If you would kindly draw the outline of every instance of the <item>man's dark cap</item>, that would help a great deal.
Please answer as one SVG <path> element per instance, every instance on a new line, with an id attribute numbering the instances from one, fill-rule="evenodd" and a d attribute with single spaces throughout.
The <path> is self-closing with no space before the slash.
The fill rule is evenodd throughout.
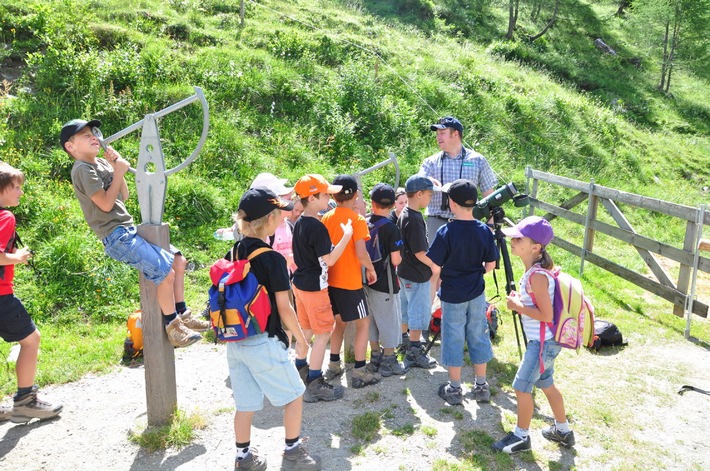
<path id="1" fill-rule="evenodd" d="M 379 183 L 374 186 L 370 192 L 370 197 L 372 201 L 384 207 L 388 207 L 393 206 L 396 198 L 394 189 L 390 185 L 383 183 Z"/>
<path id="2" fill-rule="evenodd" d="M 437 123 L 431 125 L 430 128 L 433 132 L 434 131 L 442 129 L 449 128 L 459 131 L 460 134 L 463 134 L 463 126 L 459 120 L 452 116 L 448 116 L 440 119 Z"/>
<path id="3" fill-rule="evenodd" d="M 358 184 L 356 178 L 352 175 L 339 175 L 334 178 L 332 185 L 338 185 L 343 186 L 339 193 L 343 195 L 348 195 L 356 193 L 358 189 Z"/>
<path id="4" fill-rule="evenodd" d="M 60 144 L 62 148 L 66 150 L 64 144 L 73 136 L 82 130 L 87 126 L 92 127 L 100 127 L 102 123 L 98 120 L 93 120 L 87 121 L 80 119 L 74 119 L 64 124 L 60 133 Z"/>

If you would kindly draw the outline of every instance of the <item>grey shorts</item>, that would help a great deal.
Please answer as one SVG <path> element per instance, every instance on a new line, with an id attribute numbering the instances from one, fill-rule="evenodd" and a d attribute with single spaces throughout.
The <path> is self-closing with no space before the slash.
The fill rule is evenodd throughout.
<path id="1" fill-rule="evenodd" d="M 364 289 L 371 319 L 369 326 L 369 341 L 374 342 L 379 342 L 382 348 L 396 348 L 401 342 L 401 311 L 398 294 L 392 295 L 374 290 L 366 285 Z"/>

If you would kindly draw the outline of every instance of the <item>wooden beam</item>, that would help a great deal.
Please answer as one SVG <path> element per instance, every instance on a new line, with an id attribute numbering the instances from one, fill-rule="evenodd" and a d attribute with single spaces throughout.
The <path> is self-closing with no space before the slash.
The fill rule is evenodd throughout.
<path id="1" fill-rule="evenodd" d="M 667 286 L 675 288 L 674 284 L 665 270 L 660 265 L 652 253 L 644 249 L 635 246 L 636 250 L 654 274 L 659 282 Z M 612 200 L 602 199 L 602 203 L 612 217 L 622 229 L 632 232 L 636 235 L 636 232 L 630 223 Z"/>
<path id="2" fill-rule="evenodd" d="M 695 222 L 696 216 L 697 208 L 692 207 L 634 194 L 598 185 L 595 185 L 594 192 L 597 196 L 609 199 L 631 205 L 648 210 L 665 214 L 685 220 Z M 589 183 L 534 170 L 530 170 L 529 177 L 544 181 L 575 190 L 585 192 L 589 192 Z M 710 225 L 710 211 L 705 213 L 703 223 L 705 225 Z"/>
<path id="3" fill-rule="evenodd" d="M 163 317 L 157 298 L 157 286 L 153 283 L 140 274 L 140 287 L 144 348 L 144 365 L 146 386 L 147 416 L 148 426 L 159 426 L 169 424 L 177 405 L 176 380 L 174 354 L 174 348 L 170 345 L 165 332 Z M 139 235 L 149 242 L 169 250 L 170 243 L 169 226 L 164 223 L 159 225 L 147 224 L 138 225 L 137 231 Z"/>
<path id="4" fill-rule="evenodd" d="M 586 260 L 634 284 L 671 302 L 676 306 L 681 306 L 681 312 L 680 317 L 683 317 L 683 310 L 685 306 L 686 295 L 676 289 L 669 287 L 663 285 L 593 253 L 586 253 Z M 558 237 L 554 237 L 552 243 L 557 246 L 574 254 L 581 253 L 581 248 L 574 244 Z M 693 313 L 703 318 L 707 318 L 709 306 L 697 300 L 693 304 Z"/>
<path id="5" fill-rule="evenodd" d="M 710 240 L 705 239 L 701 239 L 699 243 L 699 250 L 704 251 L 709 251 L 710 253 Z"/>

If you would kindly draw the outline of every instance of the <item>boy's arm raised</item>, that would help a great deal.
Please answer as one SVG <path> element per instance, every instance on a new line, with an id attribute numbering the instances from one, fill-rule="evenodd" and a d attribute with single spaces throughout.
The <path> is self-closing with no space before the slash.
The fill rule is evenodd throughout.
<path id="1" fill-rule="evenodd" d="M 330 253 L 322 256 L 322 258 L 328 266 L 334 265 L 343 253 L 345 248 L 352 237 L 353 231 L 352 225 L 352 221 L 348 220 L 347 224 L 340 224 L 343 231 L 343 236 L 339 242 Z"/>
<path id="2" fill-rule="evenodd" d="M 106 153 L 107 160 L 114 169 L 114 178 L 107 190 L 99 190 L 91 195 L 91 199 L 102 211 L 107 212 L 111 211 L 120 193 L 124 200 L 128 197 L 128 189 L 125 181 L 124 176 L 130 167 L 129 163 L 118 154 L 113 148 L 109 147 Z"/>

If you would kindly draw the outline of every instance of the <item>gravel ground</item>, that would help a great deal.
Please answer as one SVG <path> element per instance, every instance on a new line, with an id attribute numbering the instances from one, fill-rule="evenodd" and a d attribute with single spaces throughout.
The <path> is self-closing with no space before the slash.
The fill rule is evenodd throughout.
<path id="1" fill-rule="evenodd" d="M 178 405 L 184 411 L 200 413 L 209 425 L 199 432 L 195 442 L 185 448 L 146 453 L 127 439 L 129 431 L 143 431 L 146 421 L 143 368 L 118 367 L 110 374 L 86 377 L 76 382 L 44 389 L 45 393 L 63 401 L 65 405 L 61 417 L 55 420 L 18 425 L 7 422 L 0 424 L 0 470 L 231 470 L 233 465 L 234 447 L 232 424 L 233 404 L 230 391 L 225 384 L 227 367 L 224 346 L 204 342 L 176 352 Z M 303 436 L 309 437 L 307 446 L 312 453 L 320 455 L 325 470 L 388 470 L 431 469 L 438 459 L 454 465 L 469 457 L 463 447 L 466 431 L 479 430 L 497 438 L 502 436 L 501 420 L 515 410 L 514 395 L 497 388 L 492 377 L 494 394 L 492 404 L 478 405 L 468 394 L 463 407 L 455 408 L 461 414 L 453 414 L 436 393 L 436 387 L 447 379 L 445 369 L 438 367 L 432 370 L 412 370 L 405 378 L 391 377 L 376 386 L 357 390 L 348 388 L 343 399 L 330 403 L 304 404 Z M 685 462 L 681 468 L 710 469 L 710 449 L 701 432 L 707 425 L 710 397 L 689 391 L 677 402 L 652 404 L 653 413 L 640 406 L 638 413 L 638 430 L 634 440 L 669 449 L 648 463 L 647 469 L 673 469 Z M 553 469 L 624 469 L 624 464 L 607 459 L 601 464 L 594 461 L 603 452 L 597 443 L 578 434 L 578 445 L 572 450 L 561 449 L 545 442 L 536 430 L 533 436 L 534 462 L 514 459 L 515 467 L 539 471 L 541 463 Z M 264 411 L 255 415 L 252 442 L 269 460 L 269 469 L 279 469 L 283 438 L 281 410 L 267 405 Z M 706 349 L 687 343 L 679 343 L 671 366 L 680 368 L 688 374 L 687 380 L 704 381 L 705 388 L 710 385 L 710 373 L 706 370 L 710 356 Z M 352 436 L 352 418 L 369 410 L 379 411 L 384 418 L 382 431 L 356 455 L 352 449 L 361 443 Z M 629 359 L 649 357 L 647 350 L 626 348 Z M 406 429 L 414 426 L 414 433 L 397 436 L 393 431 Z M 470 367 L 464 372 L 464 381 L 472 381 Z M 586 355 L 593 361 L 604 362 L 606 357 Z M 659 354 L 648 361 L 665 362 L 663 355 Z M 438 358 L 438 346 L 433 351 Z"/>

